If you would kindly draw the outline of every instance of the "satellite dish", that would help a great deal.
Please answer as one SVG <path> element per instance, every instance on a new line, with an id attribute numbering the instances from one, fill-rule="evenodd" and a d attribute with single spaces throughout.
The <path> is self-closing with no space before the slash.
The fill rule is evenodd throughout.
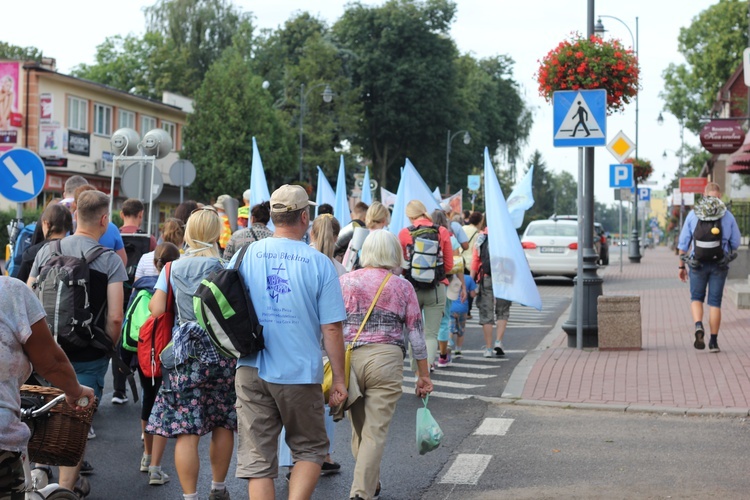
<path id="1" fill-rule="evenodd" d="M 133 156 L 137 154 L 138 150 L 138 145 L 140 141 L 140 136 L 136 131 L 130 128 L 119 128 L 111 137 L 111 144 L 114 156 L 118 156 L 122 155 L 127 156 Z"/>
<path id="2" fill-rule="evenodd" d="M 144 136 L 141 145 L 145 155 L 155 156 L 158 159 L 163 158 L 172 151 L 172 140 L 170 135 L 163 129 L 153 129 Z"/>

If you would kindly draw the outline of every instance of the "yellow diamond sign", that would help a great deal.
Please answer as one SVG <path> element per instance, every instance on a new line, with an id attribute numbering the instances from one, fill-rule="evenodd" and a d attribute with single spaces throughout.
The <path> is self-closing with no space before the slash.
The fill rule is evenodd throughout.
<path id="1" fill-rule="evenodd" d="M 621 163 L 631 154 L 635 147 L 635 143 L 628 138 L 621 130 L 615 136 L 606 146 L 608 151 L 616 158 L 619 163 Z"/>

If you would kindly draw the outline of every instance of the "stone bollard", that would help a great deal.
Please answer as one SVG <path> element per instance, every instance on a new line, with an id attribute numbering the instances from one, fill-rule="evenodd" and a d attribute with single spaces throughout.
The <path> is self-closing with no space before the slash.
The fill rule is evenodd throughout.
<path id="1" fill-rule="evenodd" d="M 642 339 L 640 296 L 610 296 L 600 295 L 598 299 L 598 343 L 599 350 L 642 350 Z"/>

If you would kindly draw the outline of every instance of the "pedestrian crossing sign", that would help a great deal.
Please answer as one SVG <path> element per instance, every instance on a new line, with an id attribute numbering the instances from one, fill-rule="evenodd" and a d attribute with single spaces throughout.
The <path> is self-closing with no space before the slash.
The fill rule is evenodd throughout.
<path id="1" fill-rule="evenodd" d="M 606 145 L 606 90 L 602 89 L 594 90 L 560 91 L 553 92 L 553 147 L 593 147 Z"/>

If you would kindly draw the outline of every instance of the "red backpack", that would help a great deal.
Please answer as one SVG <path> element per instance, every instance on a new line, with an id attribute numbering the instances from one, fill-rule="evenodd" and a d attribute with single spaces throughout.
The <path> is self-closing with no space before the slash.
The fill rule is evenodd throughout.
<path id="1" fill-rule="evenodd" d="M 173 291 L 170 281 L 171 261 L 165 267 L 167 287 L 167 295 L 165 311 L 156 317 L 150 316 L 140 328 L 137 353 L 140 368 L 145 377 L 162 377 L 160 354 L 171 340 L 175 317 Z"/>

